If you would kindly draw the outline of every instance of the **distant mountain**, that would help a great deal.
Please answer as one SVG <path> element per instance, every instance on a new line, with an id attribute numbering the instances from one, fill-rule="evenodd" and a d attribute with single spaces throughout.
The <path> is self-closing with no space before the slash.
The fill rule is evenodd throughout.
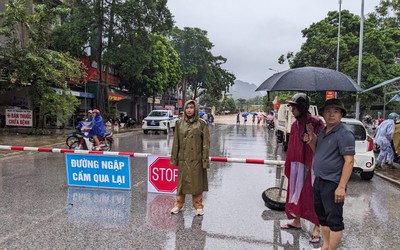
<path id="1" fill-rule="evenodd" d="M 257 96 L 262 96 L 266 93 L 262 91 L 260 92 L 255 92 L 258 86 L 257 85 L 246 82 L 239 80 L 235 80 L 234 85 L 230 87 L 229 93 L 232 97 L 234 99 L 240 99 L 240 98 L 244 99 L 248 99 L 253 98 Z"/>

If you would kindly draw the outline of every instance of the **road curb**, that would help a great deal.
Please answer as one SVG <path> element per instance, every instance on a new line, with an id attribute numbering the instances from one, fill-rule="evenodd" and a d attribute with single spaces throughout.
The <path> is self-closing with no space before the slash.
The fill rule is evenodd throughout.
<path id="1" fill-rule="evenodd" d="M 375 172 L 375 175 L 379 176 L 381 178 L 390 182 L 399 186 L 400 186 L 400 181 L 394 179 L 382 174 L 378 172 Z"/>

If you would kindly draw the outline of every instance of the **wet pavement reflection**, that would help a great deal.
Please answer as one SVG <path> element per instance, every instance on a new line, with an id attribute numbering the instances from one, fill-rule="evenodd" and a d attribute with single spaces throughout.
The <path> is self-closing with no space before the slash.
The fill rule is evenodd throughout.
<path id="1" fill-rule="evenodd" d="M 305 221 L 302 226 L 303 230 L 281 231 L 280 226 L 288 221 L 284 212 L 273 211 L 265 207 L 261 194 L 264 190 L 277 184 L 276 180 L 280 175 L 274 166 L 212 162 L 209 171 L 209 190 L 204 197 L 205 213 L 203 217 L 195 216 L 189 195 L 183 211 L 177 215 L 172 215 L 168 212 L 174 204 L 174 195 L 147 193 L 147 158 L 131 158 L 131 175 L 132 191 L 125 191 L 70 187 L 66 186 L 66 172 L 64 155 L 47 153 L 29 153 L 1 158 L 0 166 L 0 247 L 6 249 L 108 249 L 314 249 L 320 245 L 310 245 L 307 241 L 313 226 Z M 379 178 L 374 178 L 370 181 L 361 181 L 358 175 L 353 175 L 350 180 L 345 208 L 345 236 L 341 249 L 396 249 L 400 242 L 397 232 L 397 219 L 400 215 L 398 204 L 400 193 L 399 188 Z M 281 146 L 276 144 L 274 133 L 261 126 L 254 125 L 214 124 L 210 126 L 211 140 L 210 155 L 237 158 L 275 159 L 278 154 L 284 158 Z M 114 151 L 143 152 L 164 155 L 169 154 L 172 146 L 173 133 L 169 135 L 137 132 L 124 134 L 115 138 Z"/>

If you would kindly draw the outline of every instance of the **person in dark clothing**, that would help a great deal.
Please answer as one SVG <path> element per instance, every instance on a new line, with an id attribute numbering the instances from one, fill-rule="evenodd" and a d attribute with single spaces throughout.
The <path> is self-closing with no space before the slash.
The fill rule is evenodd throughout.
<path id="1" fill-rule="evenodd" d="M 326 123 L 326 127 L 322 130 L 318 136 L 313 132 L 315 128 L 310 124 L 307 125 L 307 134 L 305 134 L 303 140 L 310 145 L 314 152 L 313 171 L 314 169 L 315 179 L 313 187 L 314 193 L 314 203 L 315 209 L 323 234 L 323 244 L 322 249 L 327 249 L 332 250 L 337 249 L 342 239 L 344 227 L 343 218 L 343 207 L 346 194 L 347 184 L 352 172 L 354 163 L 355 147 L 355 138 L 353 133 L 341 120 L 347 113 L 342 102 L 338 99 L 328 99 L 320 110 L 323 114 Z"/>

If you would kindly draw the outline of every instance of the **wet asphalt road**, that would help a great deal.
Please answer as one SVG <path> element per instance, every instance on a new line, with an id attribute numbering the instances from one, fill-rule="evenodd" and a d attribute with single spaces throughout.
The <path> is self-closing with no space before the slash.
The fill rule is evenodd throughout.
<path id="1" fill-rule="evenodd" d="M 209 174 L 209 190 L 204 196 L 205 214 L 202 218 L 195 216 L 189 196 L 184 211 L 177 215 L 170 215 L 169 211 L 175 201 L 173 196 L 147 193 L 147 163 L 145 158 L 131 158 L 132 191 L 105 190 L 67 187 L 66 182 L 65 157 L 61 154 L 39 153 L 28 153 L 0 159 L 0 249 L 309 249 L 318 248 L 318 245 L 313 246 L 306 241 L 312 228 L 311 223 L 303 222 L 303 230 L 281 231 L 279 226 L 287 222 L 285 213 L 268 210 L 261 198 L 262 190 L 276 185 L 276 171 L 274 166 L 255 165 L 236 163 L 211 163 Z M 368 182 L 361 181 L 358 175 L 353 175 L 350 181 L 345 207 L 345 236 L 341 249 L 399 249 L 400 239 L 398 232 L 398 221 L 400 217 L 399 202 L 400 192 L 399 188 L 377 177 Z M 211 155 L 240 158 L 275 159 L 275 153 L 281 154 L 281 147 L 276 145 L 273 133 L 260 126 L 238 126 L 230 124 L 216 124 L 210 127 L 212 138 Z M 140 134 L 129 133 L 115 140 L 114 151 L 144 152 L 162 154 L 168 154 L 172 145 L 172 135 Z"/>

